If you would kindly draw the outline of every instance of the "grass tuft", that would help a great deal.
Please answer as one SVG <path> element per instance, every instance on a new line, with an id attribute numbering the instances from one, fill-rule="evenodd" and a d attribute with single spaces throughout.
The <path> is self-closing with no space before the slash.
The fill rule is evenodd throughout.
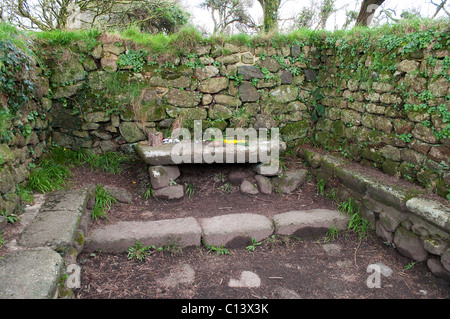
<path id="1" fill-rule="evenodd" d="M 89 51 L 94 48 L 97 44 L 98 38 L 101 34 L 101 31 L 94 29 L 86 29 L 84 30 L 69 31 L 67 30 L 57 30 L 47 31 L 31 32 L 29 33 L 32 38 L 40 42 L 46 43 L 48 45 L 53 46 L 57 46 L 66 47 L 74 44 L 75 43 L 84 43 Z"/>
<path id="2" fill-rule="evenodd" d="M 57 163 L 53 161 L 44 159 L 40 161 L 39 166 L 31 171 L 29 179 L 27 188 L 36 191 L 43 193 L 60 189 L 64 188 L 66 184 L 68 178 L 72 176 L 72 172 L 65 166 Z"/>
<path id="3" fill-rule="evenodd" d="M 113 197 L 103 188 L 101 184 L 98 184 L 96 190 L 96 198 L 95 203 L 92 214 L 92 219 L 95 220 L 99 219 L 99 218 L 103 219 L 107 219 L 107 213 L 110 209 L 112 205 L 113 204 L 117 203 L 117 200 Z"/>

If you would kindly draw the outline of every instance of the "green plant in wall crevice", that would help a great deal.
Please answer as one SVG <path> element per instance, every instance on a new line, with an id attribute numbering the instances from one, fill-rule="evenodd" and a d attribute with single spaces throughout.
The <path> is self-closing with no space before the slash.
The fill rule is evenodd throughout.
<path id="1" fill-rule="evenodd" d="M 131 50 L 125 53 L 120 55 L 118 60 L 117 63 L 119 67 L 127 67 L 132 66 L 134 71 L 138 72 L 142 71 L 143 67 L 146 65 L 147 61 L 148 52 L 142 49 L 137 51 Z"/>

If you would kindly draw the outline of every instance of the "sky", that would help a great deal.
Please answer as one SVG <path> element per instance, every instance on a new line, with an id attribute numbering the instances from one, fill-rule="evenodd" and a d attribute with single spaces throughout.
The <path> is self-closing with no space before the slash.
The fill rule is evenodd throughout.
<path id="1" fill-rule="evenodd" d="M 395 9 L 396 17 L 399 17 L 401 13 L 404 9 L 420 9 L 422 16 L 431 17 L 435 12 L 436 8 L 437 7 L 430 3 L 431 0 L 386 0 L 382 7 Z M 181 1 L 184 6 L 192 15 L 193 23 L 198 26 L 203 28 L 209 33 L 211 33 L 213 29 L 213 23 L 209 12 L 205 9 L 199 8 L 199 4 L 204 0 L 183 0 Z M 289 18 L 298 13 L 299 13 L 303 6 L 308 6 L 311 0 L 283 0 L 284 3 L 280 10 L 280 16 L 282 19 Z M 336 26 L 340 27 L 345 21 L 345 8 L 329 18 L 327 25 L 327 30 L 334 30 Z M 336 0 L 336 8 L 346 7 L 348 11 L 352 10 L 359 11 L 361 1 L 351 0 Z M 262 20 L 262 9 L 258 1 L 254 0 L 253 2 L 253 6 L 249 11 L 253 18 L 257 21 Z M 440 3 L 440 0 L 432 0 L 436 3 Z M 314 0 L 315 4 L 322 2 Z M 450 3 L 446 7 L 450 10 Z M 439 16 L 443 16 L 442 10 Z"/>

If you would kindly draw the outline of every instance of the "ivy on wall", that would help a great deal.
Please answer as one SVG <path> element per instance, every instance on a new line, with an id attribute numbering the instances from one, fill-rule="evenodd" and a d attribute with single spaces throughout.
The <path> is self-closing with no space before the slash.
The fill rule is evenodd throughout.
<path id="1" fill-rule="evenodd" d="M 34 91 L 33 83 L 24 74 L 30 70 L 30 58 L 11 41 L 6 41 L 0 40 L 0 87 L 2 108 L 0 110 L 0 142 L 6 142 L 11 139 L 14 132 L 12 126 L 12 122 L 16 117 L 19 111 L 25 113 L 23 109 L 33 97 Z M 18 127 L 26 136 L 31 128 L 28 126 L 19 124 Z"/>

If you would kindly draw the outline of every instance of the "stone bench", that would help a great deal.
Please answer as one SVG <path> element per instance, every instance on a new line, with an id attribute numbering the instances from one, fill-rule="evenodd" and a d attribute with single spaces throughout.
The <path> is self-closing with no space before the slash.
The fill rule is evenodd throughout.
<path id="1" fill-rule="evenodd" d="M 286 148 L 285 142 L 280 142 L 251 140 L 244 144 L 226 144 L 221 141 L 213 141 L 209 142 L 201 141 L 182 141 L 178 143 L 169 143 L 158 146 L 151 146 L 146 142 L 139 142 L 136 146 L 136 152 L 148 165 L 166 165 L 195 164 L 230 163 L 234 164 L 239 163 L 268 163 L 273 159 L 272 156 L 277 159 L 280 151 L 284 151 Z"/>
<path id="2" fill-rule="evenodd" d="M 277 176 L 280 172 L 279 157 L 279 153 L 285 150 L 286 146 L 284 142 L 252 139 L 245 143 L 236 143 L 229 144 L 222 141 L 183 141 L 176 143 L 170 143 L 157 146 L 150 146 L 148 142 L 141 142 L 137 144 L 135 148 L 137 153 L 143 161 L 149 165 L 150 182 L 156 198 L 167 199 L 178 199 L 184 196 L 184 187 L 181 185 L 176 185 L 172 182 L 180 176 L 180 171 L 177 165 L 182 164 L 229 164 L 250 163 L 254 164 L 254 169 L 257 174 L 267 176 Z"/>

